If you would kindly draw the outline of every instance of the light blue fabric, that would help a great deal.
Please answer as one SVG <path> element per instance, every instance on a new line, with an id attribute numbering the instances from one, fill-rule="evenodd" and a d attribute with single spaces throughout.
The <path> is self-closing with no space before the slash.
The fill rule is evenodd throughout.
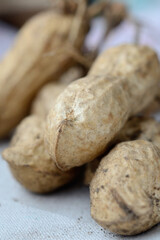
<path id="1" fill-rule="evenodd" d="M 151 12 L 152 9 L 156 9 L 157 6 L 159 6 L 159 0 L 119 0 L 118 2 L 121 2 L 126 4 L 132 12 L 139 11 L 144 11 L 148 9 L 150 9 Z M 118 1 L 114 0 L 116 2 Z"/>

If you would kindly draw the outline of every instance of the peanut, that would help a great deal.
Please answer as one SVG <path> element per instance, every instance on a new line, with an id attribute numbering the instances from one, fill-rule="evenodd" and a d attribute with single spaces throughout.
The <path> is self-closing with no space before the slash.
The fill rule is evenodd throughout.
<path id="1" fill-rule="evenodd" d="M 91 205 L 91 215 L 101 226 L 110 230 L 113 232 L 124 235 L 134 235 L 145 231 L 160 222 L 160 168 L 160 150 L 150 142 L 142 140 L 135 140 L 137 141 L 126 142 L 118 144 L 108 155 L 103 158 L 92 180 L 90 189 Z"/>
<path id="2" fill-rule="evenodd" d="M 29 20 L 21 30 L 12 49 L 6 56 L 0 65 L 0 137 L 7 135 L 11 129 L 17 125 L 20 121 L 28 112 L 32 101 L 35 95 L 43 85 L 51 79 L 55 80 L 67 69 L 75 63 L 69 49 L 70 44 L 68 40 L 74 16 L 72 15 L 62 15 L 48 10 L 47 12 L 41 13 Z M 74 39 L 74 43 L 72 47 L 79 51 L 84 41 L 85 36 L 88 30 L 88 25 L 84 19 Z M 46 55 L 51 52 L 53 52 L 50 56 Z"/>
<path id="3" fill-rule="evenodd" d="M 46 118 L 47 115 L 49 111 L 55 104 L 57 98 L 60 94 L 66 88 L 69 83 L 75 80 L 83 75 L 83 69 L 77 66 L 78 67 L 72 67 L 67 70 L 58 80 L 58 82 L 52 82 L 45 85 L 39 92 L 35 98 L 32 104 L 31 109 L 31 114 L 33 114 L 41 117 Z"/>
<path id="4" fill-rule="evenodd" d="M 46 117 L 49 111 L 55 104 L 57 98 L 60 94 L 67 86 L 66 84 L 54 83 L 49 83 L 43 87 L 39 92 L 36 97 L 31 107 L 31 114 L 33 114 L 39 116 L 43 118 L 47 118 Z"/>
<path id="5" fill-rule="evenodd" d="M 50 192 L 58 188 L 71 181 L 75 176 L 77 172 L 76 170 L 72 170 L 64 173 L 60 171 L 52 161 L 45 149 L 44 145 L 43 136 L 43 129 L 45 121 L 45 118 L 49 111 L 51 106 L 54 107 L 55 102 L 58 95 L 66 88 L 67 84 L 63 84 L 65 83 L 74 80 L 75 75 L 81 76 L 82 72 L 76 67 L 70 69 L 66 72 L 58 79 L 60 83 L 49 83 L 45 85 L 37 95 L 32 105 L 31 111 L 34 116 L 29 117 L 24 119 L 17 128 L 17 130 L 11 141 L 11 146 L 3 152 L 3 156 L 5 160 L 9 163 L 11 170 L 14 176 L 24 187 L 33 192 L 42 193 Z"/>
<path id="6" fill-rule="evenodd" d="M 78 65 L 73 67 L 72 67 L 68 69 L 65 73 L 61 75 L 58 81 L 63 84 L 67 84 L 67 85 L 76 80 L 80 78 L 85 76 L 87 74 L 85 74 L 86 72 L 84 68 L 81 67 L 83 66 Z"/>
<path id="7" fill-rule="evenodd" d="M 103 153 L 108 145 L 124 125 L 129 117 L 140 111 L 148 105 L 153 99 L 157 93 L 157 87 L 160 76 L 159 65 L 158 58 L 153 50 L 145 46 L 127 45 L 123 45 L 111 49 L 105 52 L 96 60 L 87 77 L 78 80 L 70 84 L 57 99 L 54 109 L 50 110 L 46 126 L 46 132 L 45 136 L 47 149 L 52 158 L 60 169 L 67 170 L 73 167 L 82 165 L 93 160 Z"/>
<path id="8" fill-rule="evenodd" d="M 44 145 L 43 134 L 44 121 L 40 118 L 36 116 L 31 116 L 26 118 L 22 121 L 18 127 L 14 136 L 11 142 L 11 146 L 3 151 L 3 157 L 9 164 L 11 171 L 13 175 L 17 180 L 19 182 L 27 189 L 33 192 L 40 193 L 45 193 L 50 192 L 66 184 L 75 178 L 76 172 L 75 168 L 67 172 L 63 172 L 58 169 L 50 157 L 45 149 Z"/>
<path id="9" fill-rule="evenodd" d="M 89 185 L 90 185 L 92 178 L 93 178 L 98 167 L 101 159 L 101 157 L 98 158 L 86 164 L 84 169 L 83 180 L 84 185 L 88 186 Z"/>
<path id="10" fill-rule="evenodd" d="M 64 173 L 60 171 L 52 161 L 45 149 L 44 145 L 43 136 L 43 127 L 45 122 L 45 118 L 49 111 L 51 106 L 54 107 L 55 101 L 58 95 L 64 90 L 67 85 L 63 83 L 64 82 L 71 81 L 75 79 L 75 75 L 81 76 L 82 72 L 76 67 L 70 69 L 61 76 L 58 80 L 61 82 L 61 78 L 62 79 L 62 83 L 51 83 L 46 84 L 37 95 L 32 105 L 31 113 L 36 116 L 31 116 L 23 120 L 18 127 L 16 132 L 11 142 L 11 147 L 5 150 L 3 154 L 4 159 L 9 163 L 11 171 L 17 180 L 30 191 L 40 193 L 44 193 L 52 191 L 58 188 L 71 181 L 76 175 L 77 171 L 73 170 Z"/>
<path id="11" fill-rule="evenodd" d="M 147 117 L 148 116 L 153 116 L 158 112 L 160 111 L 160 91 L 157 96 L 155 98 L 149 105 L 150 106 L 148 106 L 142 111 L 142 115 Z"/>

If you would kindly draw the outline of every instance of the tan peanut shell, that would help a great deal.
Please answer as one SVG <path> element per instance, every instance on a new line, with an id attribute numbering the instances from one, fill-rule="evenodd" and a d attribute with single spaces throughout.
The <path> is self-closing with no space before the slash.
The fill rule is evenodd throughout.
<path id="1" fill-rule="evenodd" d="M 32 104 L 31 109 L 31 114 L 33 114 L 41 117 L 46 118 L 47 115 L 49 111 L 52 107 L 54 107 L 57 97 L 60 95 L 70 82 L 74 81 L 75 80 L 79 77 L 82 77 L 83 73 L 83 69 L 79 66 L 80 67 L 76 66 L 69 68 L 58 80 L 58 82 L 52 82 L 47 84 L 39 91 Z"/>
<path id="2" fill-rule="evenodd" d="M 121 141 L 138 140 L 136 139 L 145 140 L 151 142 L 157 146 L 159 149 L 160 147 L 160 122 L 159 122 L 154 119 L 150 117 L 142 117 L 138 116 L 140 117 L 134 117 L 130 119 L 129 120 L 117 135 L 113 141 L 113 142 L 118 143 Z"/>
<path id="3" fill-rule="evenodd" d="M 54 105 L 58 96 L 60 95 L 67 86 L 66 84 L 54 83 L 48 83 L 40 90 L 35 99 L 33 102 L 31 109 L 31 114 L 33 114 L 41 117 L 44 118 L 46 117 L 49 111 Z"/>
<path id="4" fill-rule="evenodd" d="M 78 65 L 76 66 L 74 66 L 70 68 L 65 72 L 62 74 L 58 80 L 58 82 L 63 83 L 61 84 L 65 84 L 67 85 L 76 80 L 80 78 L 81 78 L 86 75 L 86 72 L 82 66 Z"/>
<path id="5" fill-rule="evenodd" d="M 86 186 L 90 185 L 91 181 L 94 176 L 97 169 L 100 163 L 101 157 L 100 157 L 96 159 L 95 159 L 92 161 L 86 164 L 84 168 L 83 182 L 85 186 L 86 184 Z"/>
<path id="6" fill-rule="evenodd" d="M 159 90 L 158 81 L 155 80 L 160 80 L 160 75 L 159 64 L 157 56 L 155 52 L 150 48 L 146 46 L 140 46 L 128 44 L 129 45 L 123 45 L 111 48 L 100 55 L 94 63 L 89 73 L 91 75 L 97 75 L 97 73 L 103 73 L 103 75 L 110 74 L 116 77 L 124 77 L 128 78 L 125 86 L 128 91 L 130 98 L 132 109 L 133 115 L 140 111 L 147 106 L 146 102 L 150 103 L 153 98 L 153 94 L 148 94 L 146 100 L 140 95 L 138 96 L 137 90 L 141 92 L 141 86 L 137 84 L 139 80 L 143 84 L 150 84 L 151 78 L 153 78 L 153 82 L 155 81 L 157 84 L 152 83 L 150 91 L 155 92 L 155 85 L 157 90 L 157 94 Z M 135 100 L 135 97 L 138 97 L 141 102 L 140 106 Z M 138 78 L 134 81 L 129 81 L 132 77 Z M 145 105 L 142 107 L 143 103 Z M 143 89 L 142 92 L 143 95 Z"/>
<path id="7" fill-rule="evenodd" d="M 78 80 L 70 84 L 58 98 L 53 109 L 50 110 L 46 126 L 46 132 L 45 136 L 47 149 L 53 159 L 61 170 L 67 170 L 73 167 L 82 165 L 93 160 L 103 153 L 108 145 L 111 141 L 124 125 L 128 118 L 134 114 L 140 111 L 152 101 L 157 92 L 157 87 L 160 77 L 159 64 L 157 56 L 153 50 L 145 46 L 123 45 L 111 49 L 105 52 L 96 60 L 87 77 Z M 137 60 L 138 64 L 135 63 Z"/>
<path id="8" fill-rule="evenodd" d="M 142 140 L 135 140 L 137 141 L 126 142 L 118 144 L 107 156 L 103 158 L 90 185 L 91 209 L 91 214 L 95 221 L 103 227 L 115 233 L 125 235 L 134 235 L 145 231 L 160 222 L 160 150 L 150 142 Z"/>
<path id="9" fill-rule="evenodd" d="M 160 148 L 160 123 L 153 119 L 154 118 L 144 117 L 134 117 L 128 120 L 128 121 L 113 140 L 110 145 L 113 147 L 115 144 L 126 141 L 133 140 L 142 139 L 140 140 L 145 140 L 149 141 L 153 143 L 159 148 Z M 100 157 L 86 164 L 84 171 L 84 183 L 85 185 L 89 185 L 97 169 L 102 157 Z"/>
<path id="10" fill-rule="evenodd" d="M 68 39 L 74 17 L 71 15 L 62 15 L 52 11 L 48 11 L 39 14 L 28 21 L 20 31 L 13 47 L 0 64 L 0 137 L 5 136 L 12 128 L 16 126 L 21 119 L 27 114 L 32 100 L 35 95 L 44 84 L 50 80 L 55 80 L 68 68 L 73 65 L 74 62 L 71 56 Z M 85 20 L 75 39 L 75 43 L 73 47 L 78 50 L 80 50 L 84 40 L 86 32 L 88 31 L 88 26 Z"/>
<path id="11" fill-rule="evenodd" d="M 45 193 L 50 192 L 66 184 L 71 181 L 75 177 L 76 173 L 75 168 L 67 172 L 63 172 L 57 168 L 55 164 L 50 157 L 45 149 L 44 145 L 43 134 L 44 121 L 35 116 L 31 116 L 26 118 L 22 121 L 18 127 L 14 136 L 11 142 L 11 146 L 3 151 L 3 157 L 9 164 L 12 173 L 17 180 L 27 189 L 33 192 L 40 193 Z"/>
<path id="12" fill-rule="evenodd" d="M 160 88 L 158 94 L 152 102 L 142 111 L 142 115 L 147 117 L 148 116 L 153 116 L 158 112 L 160 111 Z"/>

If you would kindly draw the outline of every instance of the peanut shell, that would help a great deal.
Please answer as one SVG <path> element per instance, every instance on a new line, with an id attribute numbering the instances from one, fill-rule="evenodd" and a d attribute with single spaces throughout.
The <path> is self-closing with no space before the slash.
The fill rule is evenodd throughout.
<path id="1" fill-rule="evenodd" d="M 46 132 L 45 136 L 46 142 L 46 147 L 50 155 L 59 168 L 65 171 L 73 167 L 82 165 L 93 160 L 104 153 L 109 144 L 124 125 L 129 117 L 140 111 L 152 101 L 157 93 L 157 87 L 160 77 L 160 73 L 159 62 L 156 53 L 151 49 L 145 46 L 127 45 L 123 45 L 111 49 L 105 52 L 96 60 L 88 75 L 84 78 L 78 80 L 70 84 L 57 99 L 54 109 L 50 110 L 46 126 Z M 134 63 L 138 60 L 138 64 Z"/>
<path id="2" fill-rule="evenodd" d="M 90 185 L 91 209 L 91 214 L 95 221 L 103 227 L 115 233 L 123 235 L 134 235 L 145 231 L 160 222 L 160 150 L 150 142 L 142 140 L 135 140 L 137 141 L 126 142 L 118 144 L 108 155 L 103 158 Z"/>
<path id="3" fill-rule="evenodd" d="M 20 31 L 13 47 L 4 58 L 0 64 L 0 137 L 7 135 L 11 129 L 15 127 L 28 112 L 32 101 L 35 95 L 44 84 L 49 81 L 58 79 L 61 74 L 74 64 L 74 61 L 72 56 L 68 39 L 74 17 L 73 15 L 63 15 L 50 11 L 39 13 L 25 24 Z M 85 20 L 77 34 L 73 48 L 80 50 L 83 44 L 85 36 L 88 30 L 88 25 Z"/>
<path id="4" fill-rule="evenodd" d="M 18 127 L 14 136 L 11 142 L 11 146 L 3 151 L 3 157 L 8 163 L 10 167 L 11 171 L 13 175 L 17 180 L 19 182 L 27 189 L 33 192 L 40 193 L 47 193 L 52 191 L 64 185 L 73 180 L 76 174 L 75 168 L 67 172 L 63 172 L 57 168 L 55 164 L 50 157 L 45 149 L 44 145 L 43 134 L 44 121 L 38 117 L 34 116 L 31 116 L 26 118 L 22 121 Z"/>
<path id="5" fill-rule="evenodd" d="M 63 91 L 67 86 L 70 83 L 80 77 L 84 74 L 83 69 L 79 66 L 75 66 L 70 68 L 65 72 L 65 73 L 61 75 L 57 82 L 52 82 L 47 84 L 39 91 L 32 104 L 31 109 L 31 114 L 33 114 L 41 117 L 46 118 L 46 117 L 48 113 L 51 108 L 54 108 L 55 103 L 57 98 Z"/>

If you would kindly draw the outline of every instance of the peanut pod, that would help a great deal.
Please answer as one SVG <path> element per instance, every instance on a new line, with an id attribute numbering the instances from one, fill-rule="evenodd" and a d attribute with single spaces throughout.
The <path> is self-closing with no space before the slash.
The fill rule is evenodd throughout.
<path id="1" fill-rule="evenodd" d="M 10 167 L 11 171 L 13 175 L 17 180 L 19 182 L 27 189 L 33 192 L 40 193 L 47 193 L 52 191 L 66 184 L 75 178 L 77 171 L 73 169 L 67 172 L 63 172 L 57 168 L 55 164 L 50 157 L 45 149 L 43 136 L 44 120 L 37 116 L 31 116 L 24 119 L 17 128 L 16 132 L 11 142 L 11 146 L 3 151 L 2 156 L 8 163 Z"/>
<path id="2" fill-rule="evenodd" d="M 135 140 L 137 141 L 126 142 L 118 144 L 108 155 L 103 158 L 90 185 L 91 209 L 91 214 L 98 224 L 105 228 L 110 230 L 115 233 L 125 235 L 134 235 L 145 231 L 160 222 L 160 155 L 160 150 L 150 142 L 142 140 Z"/>
<path id="3" fill-rule="evenodd" d="M 37 15 L 27 22 L 21 30 L 12 49 L 8 53 L 0 64 L 0 137 L 2 137 L 9 133 L 10 130 L 17 125 L 20 121 L 28 112 L 32 101 L 35 95 L 43 85 L 51 79 L 55 80 L 67 69 L 75 63 L 70 49 L 70 43 L 68 40 L 75 15 L 62 15 L 51 11 L 47 11 Z M 84 17 L 82 24 L 78 29 L 75 37 L 74 38 L 74 43 L 72 47 L 78 51 L 80 50 L 83 44 L 85 36 L 88 30 L 88 23 Z"/>
<path id="4" fill-rule="evenodd" d="M 157 87 L 160 77 L 159 62 L 157 56 L 153 50 L 145 46 L 127 45 L 122 45 L 111 49 L 103 53 L 95 62 L 89 73 L 86 77 L 74 82 L 70 84 L 58 98 L 53 109 L 50 110 L 46 126 L 46 131 L 45 136 L 46 142 L 46 146 L 50 155 L 59 168 L 63 170 L 67 170 L 73 167 L 82 165 L 93 160 L 103 153 L 104 153 L 108 145 L 124 125 L 129 117 L 137 113 L 147 106 L 153 99 L 157 93 Z"/>
<path id="5" fill-rule="evenodd" d="M 47 84 L 39 91 L 34 100 L 31 107 L 31 114 L 33 114 L 41 117 L 46 118 L 47 115 L 50 109 L 54 107 L 57 97 L 60 95 L 70 82 L 74 81 L 75 80 L 79 77 L 82 77 L 84 74 L 83 69 L 79 66 L 80 67 L 76 66 L 68 69 L 58 80 L 58 82 L 52 82 Z"/>
<path id="6" fill-rule="evenodd" d="M 74 178 L 77 173 L 78 172 L 74 169 L 65 173 L 60 171 L 52 161 L 45 149 L 44 144 L 43 136 L 44 120 L 51 106 L 54 107 L 55 101 L 58 95 L 63 91 L 67 84 L 64 84 L 64 78 L 67 77 L 67 81 L 70 81 L 74 79 L 75 75 L 80 76 L 82 72 L 71 68 L 65 74 L 60 77 L 59 81 L 63 80 L 62 83 L 49 83 L 45 85 L 37 95 L 32 105 L 32 114 L 35 115 L 24 119 L 17 128 L 16 132 L 11 142 L 11 146 L 4 151 L 3 154 L 4 159 L 8 162 L 11 170 L 15 178 L 26 188 L 31 191 L 39 193 L 44 193 L 52 191 L 60 187 L 69 182 Z"/>

